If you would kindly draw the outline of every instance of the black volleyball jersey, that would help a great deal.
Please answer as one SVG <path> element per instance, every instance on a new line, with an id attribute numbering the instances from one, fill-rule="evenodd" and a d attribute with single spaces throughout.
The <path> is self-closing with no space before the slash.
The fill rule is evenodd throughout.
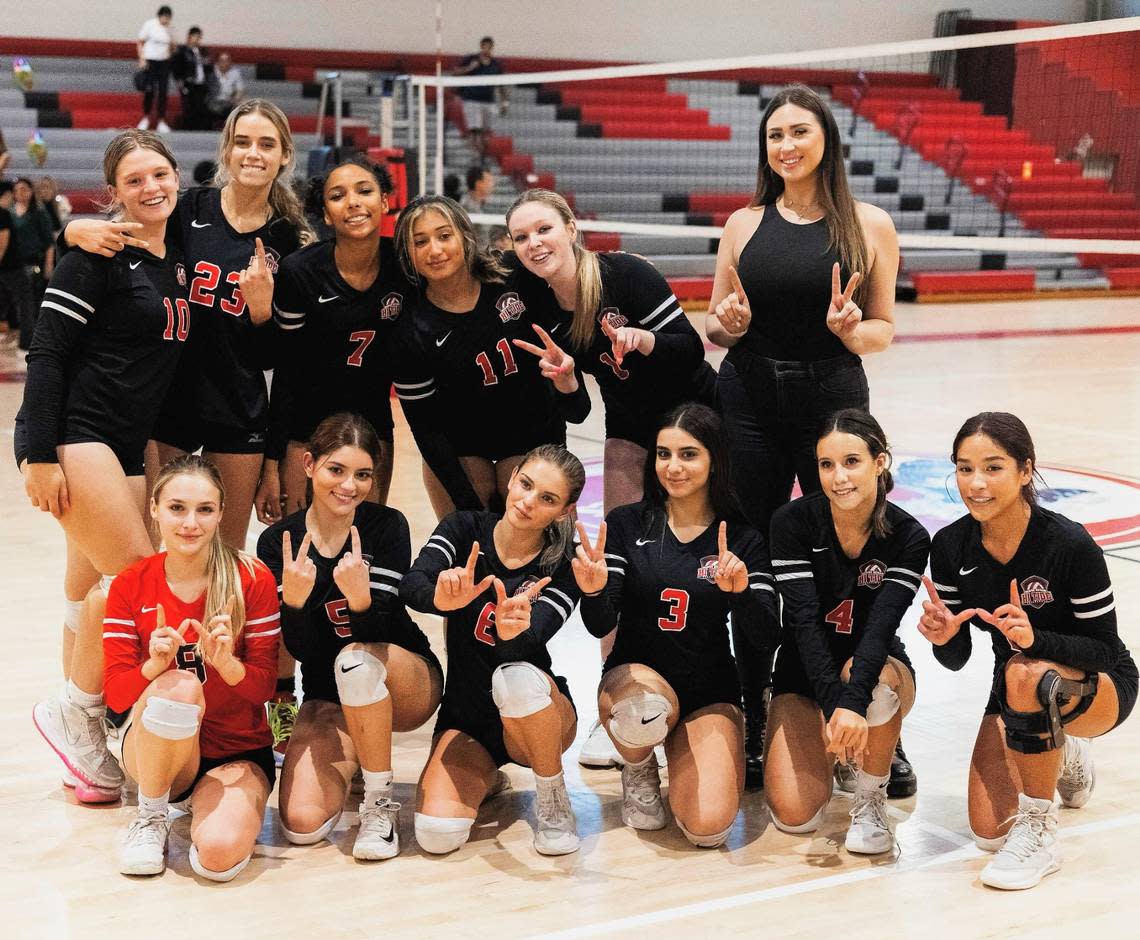
<path id="1" fill-rule="evenodd" d="M 1016 580 L 1020 602 L 1032 626 L 1035 641 L 1027 650 L 1015 649 L 997 629 L 974 616 L 947 645 L 933 647 L 936 658 L 949 669 L 960 669 L 970 657 L 972 646 L 970 624 L 989 634 L 995 657 L 995 677 L 1015 652 L 1092 672 L 1106 672 L 1132 658 L 1118 635 L 1113 592 L 1102 550 L 1082 526 L 1050 510 L 1034 507 L 1023 539 L 1009 564 L 998 563 L 982 545 L 980 524 L 967 514 L 935 534 L 931 551 L 931 574 L 939 594 L 951 612 L 980 607 L 990 613 L 1011 601 L 1011 582 Z"/>
<path id="2" fill-rule="evenodd" d="M 561 345 L 574 356 L 578 368 L 596 377 L 606 408 L 617 406 L 633 413 L 645 415 L 647 421 L 682 402 L 698 398 L 698 372 L 710 368 L 704 361 L 703 343 L 663 276 L 652 264 L 630 253 L 598 253 L 603 298 L 595 316 L 595 329 L 586 349 L 569 346 L 569 331 L 574 312 L 561 309 L 546 282 L 528 272 L 525 277 L 525 298 L 535 303 L 545 324 L 558 324 Z M 612 344 L 602 331 L 602 322 L 607 319 L 612 327 L 632 326 L 654 332 L 655 347 L 649 356 L 634 352 L 624 357 L 620 366 L 613 357 Z"/>
<path id="3" fill-rule="evenodd" d="M 733 661 L 729 643 L 728 618 L 730 613 L 757 647 L 770 647 L 777 628 L 775 597 L 766 544 L 760 533 L 745 522 L 728 522 L 727 547 L 746 565 L 749 585 L 742 593 L 723 592 L 715 583 L 718 555 L 719 519 L 690 542 L 681 542 L 668 525 L 665 512 L 644 502 L 615 508 L 606 518 L 607 536 L 604 550 L 609 574 L 606 587 L 599 595 L 581 597 L 583 623 L 592 634 L 601 638 L 617 626 L 613 656 L 619 662 L 638 662 L 652 667 L 673 685 L 699 684 Z"/>
<path id="4" fill-rule="evenodd" d="M 276 275 L 281 260 L 299 247 L 298 232 L 290 222 L 277 216 L 258 229 L 243 234 L 232 227 L 222 211 L 221 190 L 211 186 L 193 187 L 181 195 L 176 213 L 184 239 L 190 299 L 194 320 L 194 336 L 173 387 L 178 399 L 169 402 L 166 411 L 187 412 L 200 420 L 229 427 L 264 431 L 268 421 L 268 396 L 263 371 L 273 367 L 276 335 L 272 322 L 254 326 L 237 282 L 255 255 L 255 239 L 262 238 L 270 272 Z"/>
<path id="5" fill-rule="evenodd" d="M 28 371 L 23 404 L 18 419 L 24 422 L 27 434 L 27 458 L 34 463 L 55 463 L 58 443 L 100 440 L 120 452 L 141 454 L 190 332 L 191 324 L 182 254 L 176 232 L 169 229 L 165 258 L 130 247 L 111 258 L 71 249 L 60 261 L 44 294 L 33 342 L 27 358 Z"/>
<path id="6" fill-rule="evenodd" d="M 885 538 L 872 534 L 856 559 L 848 558 L 838 541 L 826 496 L 820 492 L 783 505 L 774 514 L 771 527 L 773 572 L 783 604 L 782 646 L 797 653 L 816 691 L 816 700 L 828 719 L 837 706 L 864 715 L 888 655 L 902 644 L 895 634 L 918 589 L 930 552 L 930 536 L 919 522 L 892 502 L 886 504 L 886 518 L 892 531 Z M 840 679 L 841 669 L 848 658 L 853 658 L 850 680 L 845 686 Z"/>
<path id="7" fill-rule="evenodd" d="M 827 327 L 826 318 L 831 299 L 833 263 L 840 260 L 837 248 L 832 244 L 826 218 L 807 224 L 794 224 L 785 219 L 773 203 L 764 207 L 762 219 L 755 232 L 740 252 L 737 267 L 752 313 L 748 330 L 733 349 L 779 360 L 820 360 L 847 355 L 848 351 L 839 338 Z M 846 285 L 852 273 L 844 267 L 841 271 L 842 285 Z"/>
<path id="8" fill-rule="evenodd" d="M 303 664 L 304 694 L 337 702 L 334 661 L 341 649 L 351 642 L 390 643 L 431 658 L 429 641 L 407 612 L 399 596 L 399 586 L 411 563 L 408 523 L 398 510 L 365 502 L 357 506 L 354 522 L 360 534 L 362 554 L 369 564 L 371 608 L 358 614 L 352 611 L 332 576 L 340 557 L 352 547 L 350 538 L 333 558 L 325 558 L 311 545 L 308 553 L 316 568 L 316 581 L 302 609 L 281 605 L 281 624 L 284 643 L 291 654 Z M 295 556 L 307 532 L 304 509 L 268 527 L 258 538 L 257 553 L 276 578 L 280 595 L 283 564 L 282 535 L 288 531 Z"/>
<path id="9" fill-rule="evenodd" d="M 287 441 L 306 441 L 317 424 L 327 416 L 342 410 L 363 414 L 382 435 L 392 429 L 390 397 L 397 347 L 395 337 L 403 316 L 409 316 L 408 297 L 412 287 L 401 272 L 390 238 L 380 238 L 380 270 L 372 286 L 360 292 L 346 283 L 336 266 L 334 240 L 307 246 L 284 259 L 274 285 L 274 318 L 279 334 L 279 356 L 272 389 L 271 429 L 266 456 L 281 458 Z"/>
<path id="10" fill-rule="evenodd" d="M 501 516 L 490 512 L 458 511 L 442 519 L 400 586 L 400 596 L 411 609 L 445 616 L 448 663 L 444 700 L 496 721 L 498 714 L 491 697 L 491 674 L 501 663 L 528 662 L 550 673 L 553 666 L 546 645 L 564 625 L 578 602 L 579 592 L 568 561 L 563 561 L 552 571 L 542 570 L 538 557 L 520 568 L 508 568 L 499 560 L 494 547 L 493 529 Z M 477 581 L 492 573 L 503 582 L 507 596 L 519 595 L 544 577 L 552 578 L 532 606 L 530 628 L 511 640 L 500 640 L 495 634 L 495 592 L 493 584 L 466 607 L 442 613 L 433 604 L 438 575 L 449 568 L 465 566 L 473 543 L 479 541 L 480 549 L 475 575 Z"/>
<path id="11" fill-rule="evenodd" d="M 483 283 L 476 306 L 467 313 L 449 313 L 432 304 L 421 291 L 416 298 L 414 313 L 401 331 L 395 388 L 423 456 L 459 507 L 473 508 L 479 504 L 455 457 L 479 453 L 478 439 L 504 427 L 516 429 L 523 424 L 535 429 L 535 436 L 552 442 L 565 441 L 565 421 L 582 422 L 590 410 L 589 395 L 582 383 L 573 395 L 561 395 L 541 373 L 536 356 L 513 345 L 512 339 L 539 342 L 532 328 L 533 314 L 519 295 L 518 275 L 512 273 L 504 283 Z"/>

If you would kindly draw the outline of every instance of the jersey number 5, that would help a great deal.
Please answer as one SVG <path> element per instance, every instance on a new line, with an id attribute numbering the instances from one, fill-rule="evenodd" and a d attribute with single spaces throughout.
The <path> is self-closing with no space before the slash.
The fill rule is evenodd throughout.
<path id="1" fill-rule="evenodd" d="M 836 633 L 850 635 L 853 631 L 853 600 L 845 599 L 824 618 L 826 622 L 834 625 Z"/>
<path id="2" fill-rule="evenodd" d="M 686 627 L 687 612 L 690 598 L 686 590 L 667 588 L 662 591 L 660 599 L 670 604 L 670 609 L 667 617 L 659 618 L 658 623 L 660 629 L 664 631 L 681 631 Z"/>
<path id="3" fill-rule="evenodd" d="M 495 345 L 502 358 L 504 365 L 504 377 L 516 373 L 518 369 L 513 355 L 513 351 L 507 339 L 503 338 Z M 490 358 L 486 352 L 481 352 L 474 358 L 483 374 L 483 386 L 490 386 L 498 384 L 498 378 L 493 370 Z"/>
<path id="4" fill-rule="evenodd" d="M 495 646 L 494 624 L 495 604 L 488 602 L 483 607 L 477 619 L 474 631 L 474 635 L 478 641 L 491 646 Z"/>
<path id="5" fill-rule="evenodd" d="M 348 601 L 342 598 L 326 602 L 325 607 L 327 617 L 333 625 L 336 636 L 343 638 L 348 638 L 352 637 L 351 623 L 348 613 Z"/>

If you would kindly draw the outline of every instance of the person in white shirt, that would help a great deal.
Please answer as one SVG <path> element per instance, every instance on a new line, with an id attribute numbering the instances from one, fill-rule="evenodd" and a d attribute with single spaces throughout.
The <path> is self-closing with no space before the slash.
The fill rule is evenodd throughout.
<path id="1" fill-rule="evenodd" d="M 136 127 L 146 130 L 151 127 L 152 108 L 157 111 L 155 129 L 161 133 L 167 133 L 170 129 L 165 119 L 171 57 L 174 51 L 174 42 L 169 28 L 172 18 L 172 9 L 164 4 L 158 10 L 155 17 L 147 20 L 140 29 L 137 39 L 138 67 L 147 70 L 143 102 L 143 114 Z"/>
<path id="2" fill-rule="evenodd" d="M 232 64 L 230 53 L 220 52 L 217 57 L 213 74 L 214 83 L 209 106 L 215 117 L 224 120 L 230 112 L 244 97 L 244 85 L 239 68 Z"/>

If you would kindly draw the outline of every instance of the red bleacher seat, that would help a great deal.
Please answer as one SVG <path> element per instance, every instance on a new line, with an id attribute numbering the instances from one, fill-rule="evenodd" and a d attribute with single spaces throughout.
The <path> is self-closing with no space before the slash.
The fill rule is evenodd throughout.
<path id="1" fill-rule="evenodd" d="M 936 271 L 914 272 L 911 276 L 917 294 L 942 294 L 1034 291 L 1036 275 L 1033 270 L 1005 270 L 1001 271 Z"/>

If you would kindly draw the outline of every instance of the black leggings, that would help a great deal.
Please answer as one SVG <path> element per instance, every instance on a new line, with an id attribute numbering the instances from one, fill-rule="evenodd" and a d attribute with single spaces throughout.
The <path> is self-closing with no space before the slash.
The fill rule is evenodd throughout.
<path id="1" fill-rule="evenodd" d="M 149 116 L 157 93 L 157 120 L 165 120 L 167 99 L 170 70 L 170 60 L 147 60 L 147 69 L 146 88 L 143 101 L 143 114 Z"/>

